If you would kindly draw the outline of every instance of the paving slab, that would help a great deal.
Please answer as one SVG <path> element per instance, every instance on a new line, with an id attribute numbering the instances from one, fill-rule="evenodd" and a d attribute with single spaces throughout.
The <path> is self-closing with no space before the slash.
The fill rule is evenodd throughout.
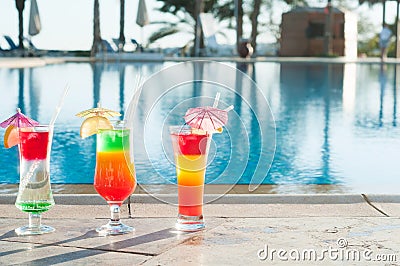
<path id="1" fill-rule="evenodd" d="M 218 218 L 235 217 L 239 218 L 254 217 L 374 217 L 385 216 L 383 214 L 366 203 L 340 204 L 237 204 L 217 204 L 213 203 L 204 205 L 204 214 L 206 218 L 211 217 Z M 110 212 L 107 204 L 98 205 L 64 205 L 56 204 L 53 208 L 43 214 L 44 219 L 53 218 L 82 218 L 105 219 L 109 218 Z M 131 218 L 175 218 L 177 215 L 177 206 L 171 204 L 161 203 L 156 204 L 138 203 L 130 203 L 131 215 L 129 215 L 128 205 L 124 203 L 121 207 L 121 219 Z M 19 211 L 14 205 L 0 204 L 0 217 L 9 218 L 27 218 L 28 215 Z M 394 202 L 393 205 L 388 204 L 393 210 L 400 209 L 400 204 Z"/>
<path id="2" fill-rule="evenodd" d="M 364 195 L 365 199 L 374 207 L 381 211 L 385 214 L 392 217 L 400 217 L 400 209 L 399 205 L 400 201 L 400 195 L 386 195 L 372 194 L 370 195 Z"/>
<path id="3" fill-rule="evenodd" d="M 136 228 L 135 233 L 112 237 L 100 237 L 93 229 L 106 223 L 109 217 L 108 205 L 97 195 L 55 195 L 57 203 L 50 211 L 43 214 L 43 223 L 56 227 L 56 232 L 46 235 L 30 237 L 15 236 L 14 229 L 27 223 L 27 214 L 21 212 L 13 204 L 15 196 L 0 196 L 0 264 L 28 264 L 31 260 L 33 265 L 61 264 L 66 265 L 90 265 L 94 264 L 109 265 L 200 265 L 257 265 L 268 264 L 279 265 L 288 263 L 314 265 L 400 265 L 400 216 L 387 217 L 370 204 L 382 204 L 381 208 L 389 206 L 393 210 L 400 209 L 400 202 L 395 201 L 397 197 L 388 195 L 366 200 L 360 195 L 294 195 L 286 197 L 281 195 L 262 195 L 254 196 L 232 194 L 204 206 L 204 211 L 207 227 L 205 231 L 194 233 L 179 233 L 174 228 L 178 207 L 164 203 L 147 195 L 131 196 L 130 215 L 127 203 L 121 207 L 123 222 Z M 392 261 L 385 263 L 374 261 L 346 261 L 326 258 L 321 261 L 308 260 L 294 261 L 291 257 L 287 262 L 276 257 L 278 250 L 289 251 L 297 249 L 301 251 L 312 249 L 320 256 L 329 247 L 344 252 L 372 251 L 372 255 L 395 256 L 396 261 L 391 257 Z M 276 252 L 263 260 L 256 255 L 261 250 L 262 256 L 267 244 L 269 253 L 273 248 Z M 338 239 L 347 244 L 344 248 L 338 247 Z M 115 261 L 102 256 L 118 257 Z M 175 196 L 166 194 L 164 200 Z"/>
<path id="4" fill-rule="evenodd" d="M 204 210 L 205 217 L 235 217 L 239 218 L 254 217 L 364 217 L 383 216 L 383 215 L 365 203 L 354 203 L 352 204 L 256 204 L 252 205 L 246 204 L 211 204 L 205 205 Z"/>
<path id="5" fill-rule="evenodd" d="M 375 207 L 384 214 L 391 217 L 400 217 L 400 204 L 398 203 L 391 203 L 375 202 L 371 202 L 374 207 Z"/>
<path id="6" fill-rule="evenodd" d="M 126 219 L 122 221 L 126 224 L 135 227 L 136 231 L 133 233 L 110 237 L 100 236 L 94 229 L 109 221 L 106 219 L 47 219 L 43 220 L 43 224 L 49 225 L 57 229 L 54 233 L 31 237 L 21 236 L 17 236 L 14 231 L 15 228 L 26 224 L 28 220 L 18 219 L 9 219 L 3 218 L 0 227 L 0 240 L 4 241 L 70 247 L 89 249 L 95 249 L 107 251 L 114 251 L 152 256 L 160 254 L 190 237 L 196 233 L 185 233 L 176 231 L 174 227 L 175 219 L 169 218 Z M 223 220 L 219 219 L 208 219 L 207 224 L 207 229 L 209 230 L 221 224 Z"/>
<path id="7" fill-rule="evenodd" d="M 152 257 L 141 255 L 128 253 L 114 252 L 108 252 L 103 250 L 89 249 L 84 249 L 69 247 L 63 247 L 48 245 L 44 245 L 29 243 L 24 243 L 4 241 L 0 241 L 0 265 L 55 265 L 53 264 L 61 265 L 124 265 L 128 264 L 133 265 L 137 265 L 142 263 Z"/>
<path id="8" fill-rule="evenodd" d="M 156 257 L 150 259 L 143 265 L 261 265 L 265 264 L 284 265 L 292 264 L 325 265 L 385 265 L 381 262 L 373 261 L 382 255 L 391 256 L 391 260 L 386 265 L 398 265 L 400 261 L 400 219 L 383 217 L 365 218 L 320 218 L 316 217 L 305 220 L 301 218 L 253 218 L 227 219 L 225 223 L 200 235 L 196 235 L 179 245 Z M 336 251 L 329 257 L 328 250 Z M 281 253 L 280 258 L 277 254 L 280 249 Z M 363 252 L 367 252 L 364 258 Z"/>

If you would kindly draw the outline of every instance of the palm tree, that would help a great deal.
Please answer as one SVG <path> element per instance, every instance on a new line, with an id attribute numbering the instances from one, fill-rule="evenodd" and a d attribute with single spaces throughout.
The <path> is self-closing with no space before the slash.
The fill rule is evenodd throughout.
<path id="1" fill-rule="evenodd" d="M 194 54 L 195 56 L 199 56 L 200 54 L 200 48 L 204 48 L 204 43 L 200 19 L 200 12 L 201 14 L 204 10 L 204 4 L 203 0 L 196 0 L 195 7 L 194 16 L 195 20 L 195 24 L 194 45 L 195 43 L 194 50 Z"/>
<path id="2" fill-rule="evenodd" d="M 237 6 L 235 7 L 236 13 L 236 46 L 238 52 L 240 48 L 240 46 L 241 41 L 243 34 L 243 0 L 237 0 Z"/>
<path id="3" fill-rule="evenodd" d="M 254 0 L 253 11 L 250 16 L 251 20 L 252 27 L 251 34 L 251 44 L 254 50 L 254 53 L 256 53 L 257 38 L 258 32 L 258 16 L 260 12 L 261 2 L 261 0 Z"/>
<path id="4" fill-rule="evenodd" d="M 199 12 L 211 12 L 215 13 L 218 0 L 156 0 L 163 3 L 159 10 L 159 11 L 170 14 L 175 15 L 179 20 L 176 22 L 165 21 L 153 22 L 153 24 L 163 24 L 164 26 L 159 30 L 151 35 L 148 42 L 153 42 L 164 37 L 174 34 L 178 32 L 191 32 L 194 36 L 193 40 L 196 44 L 196 36 L 200 37 L 200 48 L 204 48 L 203 38 L 202 34 L 196 34 L 198 27 L 197 20 Z M 186 30 L 190 28 L 193 30 Z"/>
<path id="5" fill-rule="evenodd" d="M 102 48 L 101 36 L 100 27 L 100 19 L 99 4 L 99 0 L 94 0 L 94 8 L 93 27 L 93 42 L 91 50 L 91 56 L 95 56 Z"/>
<path id="6" fill-rule="evenodd" d="M 23 40 L 23 12 L 25 5 L 25 0 L 16 0 L 16 7 L 18 11 L 19 23 L 19 34 L 18 38 L 19 42 L 19 49 L 22 50 L 24 49 Z"/>
<path id="7" fill-rule="evenodd" d="M 119 42 L 118 49 L 120 52 L 123 48 L 125 44 L 124 26 L 125 8 L 125 0 L 120 0 L 120 25 Z"/>
<path id="8" fill-rule="evenodd" d="M 378 3 L 382 3 L 382 8 L 383 6 L 382 13 L 382 28 L 385 23 L 386 23 L 385 19 L 386 15 L 386 1 L 388 0 L 358 0 L 359 5 L 361 5 L 366 2 L 370 6 L 374 5 Z"/>

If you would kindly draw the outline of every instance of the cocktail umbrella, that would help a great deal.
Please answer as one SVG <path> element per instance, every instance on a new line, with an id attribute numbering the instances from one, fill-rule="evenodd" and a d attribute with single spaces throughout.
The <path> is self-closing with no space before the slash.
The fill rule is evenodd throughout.
<path id="1" fill-rule="evenodd" d="M 188 109 L 184 117 L 186 123 L 193 128 L 194 128 L 210 132 L 214 132 L 217 131 L 221 132 L 220 129 L 227 123 L 228 119 L 228 112 L 233 109 L 233 104 L 224 110 L 217 108 L 219 101 L 220 95 L 219 91 L 216 95 L 213 106 L 208 106 L 192 108 Z"/>
<path id="2" fill-rule="evenodd" d="M 149 24 L 149 19 L 147 9 L 145 2 L 145 0 L 139 0 L 138 8 L 137 13 L 136 24 L 140 26 L 141 28 L 141 46 L 143 46 L 144 40 L 143 27 Z"/>
<path id="3" fill-rule="evenodd" d="M 10 125 L 20 128 L 21 127 L 32 127 L 39 124 L 40 123 L 22 114 L 20 108 L 17 108 L 17 113 L 4 121 L 0 123 L 0 126 L 4 128 L 5 128 Z"/>
<path id="4" fill-rule="evenodd" d="M 222 110 L 214 107 L 208 106 L 191 108 L 185 114 L 184 118 L 187 124 L 194 128 L 199 129 L 210 132 L 215 131 L 223 126 L 227 123 L 228 119 L 228 113 L 226 110 Z"/>
<path id="5" fill-rule="evenodd" d="M 91 117 L 95 116 L 112 117 L 120 116 L 122 115 L 118 112 L 108 109 L 101 107 L 100 103 L 97 104 L 99 105 L 95 108 L 93 108 L 86 110 L 82 111 L 76 114 L 76 116 L 81 117 Z"/>

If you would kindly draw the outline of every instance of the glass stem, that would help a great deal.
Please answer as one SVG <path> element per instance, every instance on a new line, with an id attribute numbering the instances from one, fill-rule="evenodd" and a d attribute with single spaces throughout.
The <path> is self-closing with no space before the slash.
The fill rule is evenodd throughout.
<path id="1" fill-rule="evenodd" d="M 111 205 L 110 207 L 111 215 L 110 224 L 113 225 L 119 225 L 120 223 L 120 206 L 118 205 Z"/>
<path id="2" fill-rule="evenodd" d="M 32 228 L 39 228 L 41 225 L 41 214 L 35 213 L 29 213 L 29 227 Z"/>

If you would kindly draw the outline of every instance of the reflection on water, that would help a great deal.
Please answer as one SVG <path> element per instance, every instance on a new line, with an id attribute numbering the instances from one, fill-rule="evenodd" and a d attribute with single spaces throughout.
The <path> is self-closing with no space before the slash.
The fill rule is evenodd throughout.
<path id="1" fill-rule="evenodd" d="M 399 184 L 397 163 L 400 153 L 400 134 L 397 124 L 397 89 L 400 73 L 399 66 L 380 64 L 334 64 L 260 63 L 251 64 L 241 63 L 231 64 L 257 81 L 259 88 L 269 101 L 276 123 L 276 152 L 272 166 L 264 182 L 270 184 L 344 184 L 354 191 L 390 192 Z M 95 163 L 95 138 L 79 139 L 79 127 L 82 120 L 73 116 L 76 112 L 95 106 L 101 101 L 102 106 L 124 112 L 132 98 L 136 75 L 141 72 L 146 78 L 174 62 L 138 64 L 126 63 L 113 64 L 85 63 L 74 63 L 25 69 L 0 69 L 0 119 L 4 119 L 15 112 L 17 106 L 26 114 L 43 123 L 48 123 L 64 85 L 69 82 L 71 89 L 56 125 L 51 161 L 51 178 L 53 183 L 92 183 Z M 254 86 L 241 78 L 233 78 L 234 92 L 222 94 L 225 103 L 234 105 L 236 114 L 241 121 L 233 118 L 224 133 L 214 137 L 215 142 L 222 148 L 216 150 L 215 159 L 207 169 L 207 183 L 229 183 L 229 176 L 223 176 L 228 160 L 244 160 L 238 154 L 254 151 L 250 156 L 261 156 L 259 120 L 268 119 L 266 110 Z M 150 118 L 152 130 L 147 137 L 160 137 L 164 121 L 158 121 L 169 112 L 172 103 L 182 103 L 177 112 L 184 113 L 190 104 L 207 103 L 203 98 L 194 103 L 185 100 L 192 97 L 209 96 L 211 102 L 215 92 L 222 89 L 203 82 L 179 85 L 174 95 L 154 105 L 152 93 L 145 93 L 140 99 L 141 108 L 137 111 L 143 123 Z M 143 183 L 174 182 L 175 174 L 167 159 L 157 147 L 149 147 L 154 153 L 151 158 L 156 170 L 143 163 L 142 154 L 135 154 L 138 171 L 138 180 Z M 0 183 L 18 183 L 18 156 L 16 147 L 9 150 L 0 147 Z M 256 165 L 249 164 L 244 167 L 239 183 L 248 183 Z M 204 76 L 219 74 L 209 73 L 200 65 L 192 69 L 194 80 L 202 80 Z M 152 84 L 157 93 L 165 90 L 163 83 Z M 167 123 L 178 123 L 182 118 L 173 114 Z M 149 118 L 142 110 L 154 109 Z M 251 128 L 249 132 L 241 132 L 241 128 Z M 234 150 L 229 154 L 230 145 L 234 145 Z M 4 130 L 0 130 L 0 137 L 3 138 Z M 257 121 L 255 114 L 262 114 Z M 161 179 L 158 172 L 167 177 Z"/>

